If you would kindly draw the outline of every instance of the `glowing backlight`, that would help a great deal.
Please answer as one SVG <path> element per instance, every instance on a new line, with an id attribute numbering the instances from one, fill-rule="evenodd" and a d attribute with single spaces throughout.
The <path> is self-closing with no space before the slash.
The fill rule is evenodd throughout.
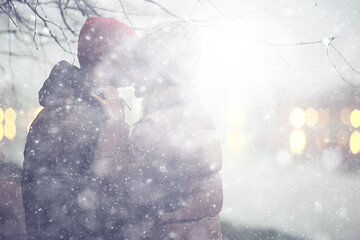
<path id="1" fill-rule="evenodd" d="M 0 142 L 3 138 L 4 134 L 4 129 L 2 124 L 0 124 Z"/>
<path id="2" fill-rule="evenodd" d="M 300 108 L 295 108 L 290 114 L 290 121 L 292 125 L 296 128 L 299 128 L 303 126 L 305 122 L 305 115 L 304 111 Z"/>
<path id="3" fill-rule="evenodd" d="M 348 108 L 343 108 L 340 113 L 340 119 L 343 124 L 348 125 L 350 124 L 350 118 L 351 110 Z"/>
<path id="4" fill-rule="evenodd" d="M 229 124 L 233 127 L 239 127 L 243 125 L 244 121 L 245 118 L 244 113 L 241 109 L 234 108 L 230 110 L 229 109 L 228 116 L 228 120 Z"/>
<path id="5" fill-rule="evenodd" d="M 306 121 L 306 125 L 310 127 L 312 127 L 316 125 L 318 121 L 318 114 L 316 110 L 312 108 L 308 108 L 305 112 Z"/>
<path id="6" fill-rule="evenodd" d="M 360 126 L 360 111 L 358 109 L 354 109 L 356 110 L 353 110 L 350 116 L 350 121 L 352 125 L 352 126 L 356 128 Z"/>
<path id="7" fill-rule="evenodd" d="M 2 109 L 0 107 L 0 124 L 3 122 L 4 118 L 4 113 Z"/>
<path id="8" fill-rule="evenodd" d="M 293 153 L 300 154 L 305 148 L 306 142 L 306 138 L 305 134 L 302 130 L 298 129 L 296 129 L 292 131 L 290 137 L 290 148 Z"/>
<path id="9" fill-rule="evenodd" d="M 6 122 L 4 128 L 4 133 L 7 139 L 11 140 L 14 139 L 14 138 L 16 134 L 16 128 L 15 123 L 10 121 L 11 122 Z"/>
<path id="10" fill-rule="evenodd" d="M 359 153 L 360 151 L 360 132 L 358 131 L 354 131 L 356 132 L 353 132 L 350 138 L 350 148 L 351 152 L 355 155 Z"/>
<path id="11" fill-rule="evenodd" d="M 229 148 L 233 150 L 240 150 L 244 143 L 244 135 L 242 131 L 238 129 L 235 129 L 230 132 L 227 137 L 227 143 Z"/>
<path id="12" fill-rule="evenodd" d="M 9 108 L 7 109 L 6 110 L 4 116 L 5 122 L 15 122 L 16 118 L 16 114 L 14 110 L 15 109 Z"/>

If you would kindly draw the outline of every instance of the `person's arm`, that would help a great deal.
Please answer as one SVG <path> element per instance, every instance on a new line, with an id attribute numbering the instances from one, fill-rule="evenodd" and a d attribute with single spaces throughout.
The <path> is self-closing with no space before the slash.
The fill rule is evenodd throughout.
<path id="1" fill-rule="evenodd" d="M 170 212 L 163 212 L 159 214 L 159 223 L 167 223 L 187 221 L 197 220 L 205 217 L 218 215 L 217 214 L 221 211 L 223 202 L 222 182 L 219 174 L 214 174 L 209 177 L 196 182 L 190 186 L 191 192 L 189 196 L 181 202 L 181 206 L 177 210 Z"/>
<path id="2" fill-rule="evenodd" d="M 207 216 L 214 216 L 221 211 L 223 195 L 221 178 L 217 173 L 221 167 L 221 150 L 219 141 L 215 135 L 213 129 L 199 129 L 191 131 L 176 131 L 172 126 L 170 122 L 165 120 L 163 115 L 154 115 L 143 120 L 131 134 L 128 141 L 130 141 L 132 146 L 136 147 L 137 151 L 142 153 L 148 158 L 140 158 L 136 160 L 143 169 L 144 179 L 151 179 L 169 185 L 173 181 L 173 187 L 171 191 L 179 192 L 184 190 L 184 187 L 189 186 L 189 190 L 182 193 L 183 197 L 179 207 L 175 211 L 163 212 L 159 216 L 159 221 L 167 223 L 200 219 Z M 139 194 L 147 188 L 154 190 L 147 192 L 143 194 L 156 195 L 160 195 L 159 188 L 147 181 L 139 190 Z M 162 198 L 155 199 L 148 197 L 156 204 L 163 200 Z M 163 196 L 169 196 L 170 192 L 166 192 Z"/>
<path id="3" fill-rule="evenodd" d="M 127 172 L 126 171 L 126 160 L 128 157 L 128 149 L 126 148 L 126 144 L 127 138 L 129 134 L 129 128 L 128 124 L 122 122 L 116 121 L 107 121 L 103 123 L 100 129 L 100 133 L 94 155 L 94 160 L 92 170 L 96 177 L 101 178 L 106 178 L 110 179 L 114 178 L 118 175 L 123 171 Z"/>
<path id="4" fill-rule="evenodd" d="M 114 175 L 115 168 L 125 169 L 126 165 L 131 163 L 135 166 L 135 170 L 140 169 L 150 169 L 152 175 L 166 178 L 170 174 L 172 178 L 185 179 L 191 177 L 202 177 L 219 171 L 221 167 L 221 150 L 217 139 L 213 137 L 213 129 L 201 129 L 193 130 L 185 125 L 186 129 L 178 128 L 179 133 L 174 131 L 176 127 L 172 125 L 172 121 L 164 114 L 156 113 L 146 117 L 137 124 L 128 139 L 128 126 L 124 121 L 125 117 L 123 100 L 118 95 L 117 90 L 111 87 L 103 90 L 105 100 L 94 94 L 93 97 L 98 100 L 104 109 L 108 120 L 104 124 L 101 131 L 98 143 L 98 150 L 95 158 L 98 163 L 96 167 Z M 123 165 L 117 161 L 124 161 Z M 126 175 L 132 175 L 128 171 Z M 176 157 L 176 161 L 172 160 Z"/>
<path id="5" fill-rule="evenodd" d="M 138 123 L 130 135 L 128 141 L 134 150 L 150 159 L 150 161 L 138 161 L 142 167 L 152 169 L 162 175 L 171 175 L 172 178 L 184 179 L 196 177 L 200 178 L 208 176 L 219 171 L 222 165 L 221 158 L 221 149 L 220 142 L 215 133 L 214 129 L 195 129 L 191 128 L 191 124 L 179 125 L 168 119 L 166 114 L 156 113 L 147 116 Z"/>
<path id="6" fill-rule="evenodd" d="M 127 154 L 126 142 L 129 134 L 129 125 L 125 121 L 125 117 L 123 100 L 120 98 L 116 89 L 112 87 L 101 89 L 105 96 L 105 100 L 95 94 L 90 95 L 97 100 L 102 106 L 105 112 L 107 120 L 101 126 L 98 140 L 94 155 L 94 160 L 92 170 L 96 177 L 101 178 L 114 179 L 117 175 L 123 171 L 126 166 L 125 161 Z"/>
<path id="7" fill-rule="evenodd" d="M 108 177 L 119 184 L 126 184 L 129 198 L 133 204 L 141 206 L 156 206 L 168 197 L 170 193 L 158 186 L 170 179 L 178 185 L 188 186 L 190 181 L 218 172 L 221 166 L 221 152 L 216 140 L 211 135 L 211 130 L 198 130 L 191 140 L 194 144 L 191 148 L 187 148 L 181 142 L 189 136 L 176 136 L 173 132 L 173 127 L 165 115 L 153 114 L 141 120 L 135 127 L 127 139 L 127 134 L 114 132 L 114 129 L 124 129 L 124 125 L 119 121 L 109 121 L 113 124 L 105 123 L 100 134 L 95 166 L 98 176 Z M 194 219 L 210 215 L 215 215 L 220 211 L 222 204 L 222 194 L 221 181 L 214 184 L 205 179 L 199 186 L 190 186 L 196 190 L 188 197 L 184 199 L 183 206 L 174 212 L 167 212 L 162 215 L 162 221 L 176 221 L 180 219 Z M 170 164 L 176 158 L 176 163 Z"/>
<path id="8" fill-rule="evenodd" d="M 171 163 L 171 168 L 173 169 L 174 175 L 178 175 L 178 178 L 188 179 L 195 178 L 202 178 L 210 175 L 219 172 L 222 166 L 222 156 L 220 142 L 216 135 L 214 129 L 193 129 L 189 128 L 188 130 L 183 130 L 189 132 L 184 137 L 175 142 L 174 153 L 177 160 Z"/>

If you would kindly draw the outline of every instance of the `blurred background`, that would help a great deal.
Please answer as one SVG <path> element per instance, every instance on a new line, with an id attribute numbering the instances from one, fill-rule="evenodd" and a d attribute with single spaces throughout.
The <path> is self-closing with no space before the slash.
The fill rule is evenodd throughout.
<path id="1" fill-rule="evenodd" d="M 223 168 L 221 172 L 224 188 L 224 204 L 222 212 L 224 239 L 302 239 L 325 240 L 360 240 L 360 230 L 357 225 L 360 220 L 360 101 L 359 97 L 360 75 L 360 1 L 356 0 L 250 0 L 186 0 L 180 1 L 156 0 L 106 0 L 102 1 L 74 0 L 34 0 L 30 1 L 14 0 L 0 0 L 0 167 L 1 172 L 0 223 L 0 239 L 20 239 L 23 235 L 23 216 L 19 181 L 21 173 L 25 140 L 29 126 L 41 109 L 36 96 L 54 64 L 63 59 L 78 66 L 76 54 L 78 33 L 87 16 L 114 17 L 134 27 L 139 35 L 145 29 L 166 21 L 177 19 L 186 19 L 197 22 L 202 39 L 202 55 L 195 84 L 204 103 L 212 115 L 222 141 L 223 157 Z M 135 123 L 140 115 L 140 100 L 133 98 L 131 88 L 118 89 L 133 110 L 127 112 L 127 123 Z"/>

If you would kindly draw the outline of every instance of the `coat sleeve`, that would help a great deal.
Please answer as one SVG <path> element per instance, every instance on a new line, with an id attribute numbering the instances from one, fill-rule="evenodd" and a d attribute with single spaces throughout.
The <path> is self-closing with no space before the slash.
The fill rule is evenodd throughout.
<path id="1" fill-rule="evenodd" d="M 146 117 L 136 124 L 129 136 L 129 126 L 125 123 L 116 122 L 110 123 L 105 123 L 102 127 L 95 156 L 98 163 L 96 168 L 100 170 L 102 168 L 106 171 L 112 171 L 113 175 L 115 169 L 111 166 L 120 166 L 119 174 L 127 169 L 126 174 L 130 175 L 129 169 L 126 167 L 132 165 L 138 169 L 148 169 L 152 176 L 162 176 L 166 178 L 170 177 L 176 179 L 199 178 L 205 177 L 219 171 L 221 167 L 221 149 L 220 144 L 214 133 L 213 129 L 193 129 L 188 125 L 174 125 L 166 116 L 159 114 L 153 114 L 149 117 Z M 102 159 L 101 164 L 99 159 Z"/>
<path id="2" fill-rule="evenodd" d="M 131 132 L 129 130 L 129 126 L 125 123 L 115 121 L 111 123 L 107 121 L 102 125 L 95 153 L 93 170 L 98 177 L 103 177 L 115 180 L 115 178 L 124 175 L 135 178 L 138 174 L 139 170 L 144 169 L 151 169 L 154 173 L 154 168 L 163 170 L 165 167 L 166 160 L 171 154 L 171 150 L 168 145 L 166 137 L 160 131 L 152 119 L 145 118 L 136 124 Z M 164 129 L 167 126 L 163 125 Z"/>
<path id="3" fill-rule="evenodd" d="M 132 157 L 129 153 L 127 141 L 129 133 L 129 125 L 125 123 L 117 121 L 106 121 L 102 124 L 94 155 L 94 160 L 92 168 L 92 172 L 94 173 L 97 178 L 104 179 L 114 180 L 118 177 L 129 171 L 129 165 L 128 161 L 132 161 Z"/>
<path id="4" fill-rule="evenodd" d="M 211 130 L 202 129 L 191 132 L 181 131 L 176 131 L 170 121 L 161 115 L 154 115 L 143 119 L 138 123 L 127 138 L 127 126 L 119 124 L 103 126 L 100 134 L 96 159 L 96 170 L 99 176 L 106 176 L 110 179 L 127 188 L 129 201 L 133 204 L 139 206 L 154 206 L 158 209 L 166 209 L 167 200 L 171 206 L 173 199 L 179 199 L 180 206 L 174 206 L 173 210 L 160 211 L 160 218 L 165 222 L 199 219 L 206 216 L 215 215 L 219 212 L 222 206 L 222 190 L 221 181 L 216 173 L 221 166 L 221 153 L 220 148 Z"/>
<path id="5" fill-rule="evenodd" d="M 26 230 L 27 234 L 27 239 L 47 239 L 59 234 L 57 226 L 63 226 L 64 232 L 74 232 L 73 226 L 66 223 L 69 219 L 64 214 L 63 209 L 71 211 L 72 193 L 68 191 L 69 186 L 73 185 L 71 176 L 67 176 L 59 170 L 55 169 L 56 163 L 62 162 L 61 153 L 61 148 L 62 144 L 59 144 L 60 139 L 50 133 L 51 126 L 50 122 L 46 121 L 44 114 L 45 110 L 42 110 L 31 126 L 27 139 L 24 154 L 24 159 L 21 183 L 22 187 L 22 194 L 25 213 Z"/>
<path id="6" fill-rule="evenodd" d="M 170 212 L 164 212 L 159 215 L 160 223 L 164 223 L 181 222 L 197 220 L 204 218 L 204 217 L 215 216 L 221 212 L 223 201 L 222 194 L 222 183 L 221 178 L 219 174 L 214 174 L 209 177 L 203 179 L 192 184 L 190 187 L 192 189 L 192 193 L 180 203 L 181 207 L 174 211 Z"/>
<path id="7" fill-rule="evenodd" d="M 141 157 L 137 160 L 142 169 L 141 173 L 144 175 L 145 180 L 139 189 L 150 189 L 148 195 L 168 196 L 179 196 L 179 205 L 167 211 L 160 211 L 159 217 L 161 222 L 177 222 L 194 220 L 209 216 L 215 216 L 221 211 L 223 198 L 222 197 L 222 184 L 220 176 L 218 173 L 222 165 L 221 147 L 220 142 L 215 132 L 214 128 L 199 128 L 190 121 L 179 122 L 175 124 L 164 116 L 158 114 L 145 119 L 137 125 L 131 134 L 128 141 L 131 142 L 132 149 L 138 153 Z M 157 181 L 160 185 L 152 185 L 149 179 Z M 160 191 L 162 183 L 167 186 L 162 188 L 165 192 Z M 167 197 L 155 199 L 159 201 L 164 201 Z"/>
<path id="8" fill-rule="evenodd" d="M 85 134 L 80 127 L 65 130 L 61 115 L 54 114 L 53 110 L 45 108 L 39 114 L 32 124 L 26 141 L 22 177 L 22 192 L 26 223 L 27 239 L 56 239 L 63 235 L 65 240 L 71 237 L 78 239 L 97 234 L 87 229 L 87 221 L 91 221 L 97 224 L 96 208 L 87 208 L 83 202 L 81 196 L 87 193 L 91 194 L 96 193 L 93 187 L 86 170 L 89 158 L 93 154 L 89 151 L 96 139 L 93 134 L 83 135 Z"/>
<path id="9" fill-rule="evenodd" d="M 214 129 L 204 129 L 194 128 L 191 123 L 179 124 L 174 124 L 163 115 L 157 114 L 145 119 L 139 123 L 131 133 L 128 140 L 129 144 L 133 150 L 137 152 L 137 155 L 144 156 L 137 160 L 138 164 L 145 168 L 152 169 L 153 172 L 164 176 L 176 179 L 183 179 L 202 178 L 218 172 L 221 168 L 222 164 L 221 149 L 220 142 L 215 133 Z"/>

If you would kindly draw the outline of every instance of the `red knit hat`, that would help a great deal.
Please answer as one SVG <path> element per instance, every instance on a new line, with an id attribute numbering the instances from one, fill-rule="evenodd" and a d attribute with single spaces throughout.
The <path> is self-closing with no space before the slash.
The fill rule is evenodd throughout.
<path id="1" fill-rule="evenodd" d="M 78 42 L 78 57 L 80 64 L 81 68 L 87 67 L 90 64 L 96 60 L 96 57 L 121 44 L 134 37 L 135 36 L 135 32 L 132 28 L 121 22 L 113 18 L 97 17 L 88 17 L 80 32 Z"/>

